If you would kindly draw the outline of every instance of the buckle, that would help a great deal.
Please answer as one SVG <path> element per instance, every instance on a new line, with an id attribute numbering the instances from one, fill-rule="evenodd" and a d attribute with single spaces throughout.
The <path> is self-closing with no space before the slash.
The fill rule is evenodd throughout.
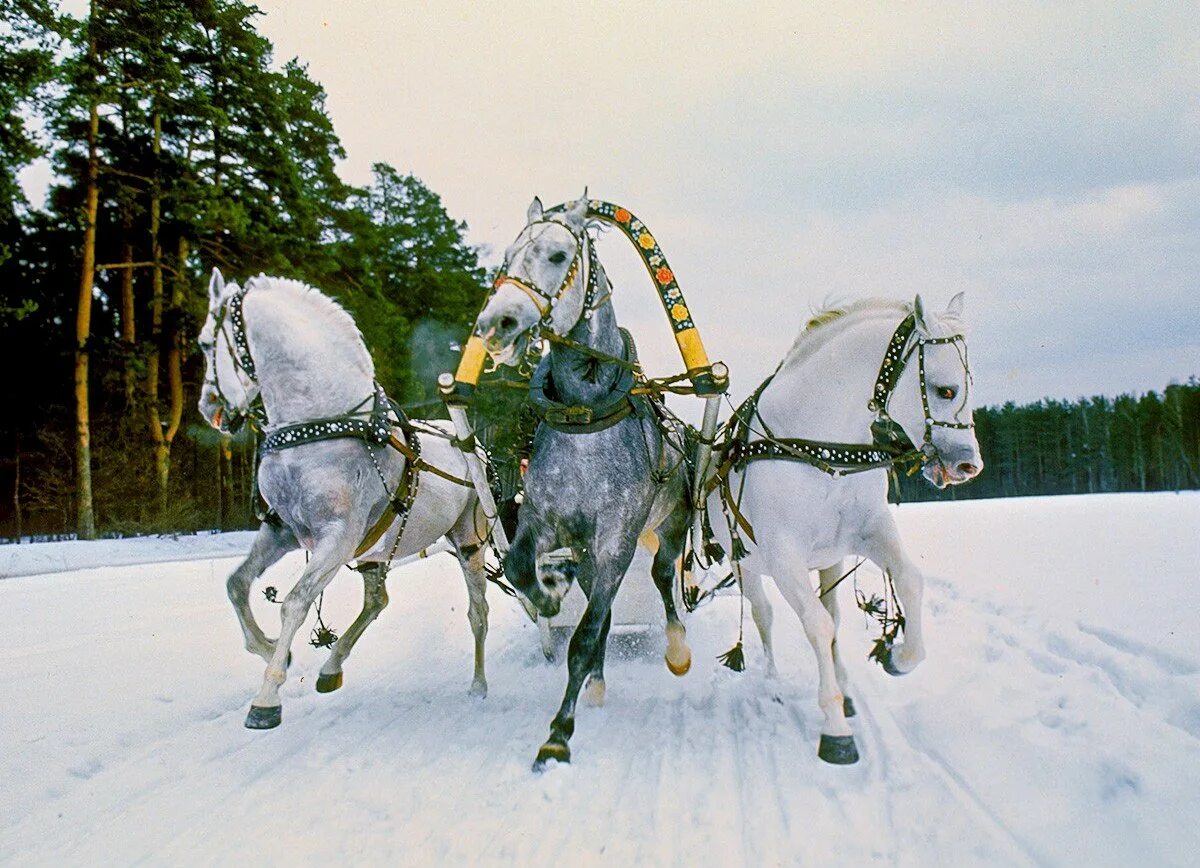
<path id="1" fill-rule="evenodd" d="M 592 420 L 592 408 L 585 406 L 565 406 L 551 408 L 546 411 L 546 419 L 552 423 L 569 425 L 576 424 L 590 424 Z"/>

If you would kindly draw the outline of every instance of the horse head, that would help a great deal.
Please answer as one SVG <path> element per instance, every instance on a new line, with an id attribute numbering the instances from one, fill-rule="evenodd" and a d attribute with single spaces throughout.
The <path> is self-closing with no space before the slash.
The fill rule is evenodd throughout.
<path id="1" fill-rule="evenodd" d="M 576 325 L 584 311 L 588 276 L 588 257 L 586 227 L 588 200 L 585 195 L 562 211 L 547 213 L 536 196 L 527 210 L 527 224 L 506 251 L 504 263 L 493 293 L 477 319 L 476 330 L 494 364 L 519 364 L 535 325 L 564 336 Z"/>
<path id="2" fill-rule="evenodd" d="M 209 286 L 209 304 L 206 319 L 198 337 L 198 343 L 205 359 L 205 375 L 198 404 L 199 412 L 211 426 L 220 431 L 228 433 L 236 429 L 238 423 L 249 415 L 251 406 L 259 394 L 259 387 L 251 371 L 247 371 L 241 358 L 242 350 L 236 335 L 241 327 L 234 319 L 240 319 L 240 308 L 235 318 L 231 311 L 231 304 L 240 304 L 242 290 L 236 282 L 226 283 L 218 269 L 214 267 Z M 246 339 L 242 330 L 241 342 Z"/>
<path id="3" fill-rule="evenodd" d="M 920 295 L 913 302 L 914 329 L 905 352 L 906 364 L 893 392 L 887 408 L 888 414 L 923 451 L 927 459 L 923 467 L 923 476 L 938 488 L 964 483 L 978 475 L 983 467 L 973 421 L 972 379 L 968 361 L 965 324 L 962 317 L 964 295 L 960 292 L 952 298 L 945 312 L 939 315 L 927 311 Z"/>

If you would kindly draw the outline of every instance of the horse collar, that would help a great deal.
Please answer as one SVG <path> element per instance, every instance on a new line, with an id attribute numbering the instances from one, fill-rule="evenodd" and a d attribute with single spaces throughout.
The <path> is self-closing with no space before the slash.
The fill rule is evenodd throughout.
<path id="1" fill-rule="evenodd" d="M 529 395 L 536 412 L 547 425 L 557 431 L 574 434 L 599 432 L 613 426 L 636 410 L 630 393 L 635 384 L 634 370 L 637 360 L 636 348 L 631 334 L 623 327 L 620 331 L 623 340 L 625 360 L 633 362 L 633 366 L 623 368 L 608 397 L 597 405 L 568 405 L 549 396 L 546 391 L 553 391 L 553 383 L 550 371 L 550 355 L 545 356 L 537 366 L 530 380 Z"/>

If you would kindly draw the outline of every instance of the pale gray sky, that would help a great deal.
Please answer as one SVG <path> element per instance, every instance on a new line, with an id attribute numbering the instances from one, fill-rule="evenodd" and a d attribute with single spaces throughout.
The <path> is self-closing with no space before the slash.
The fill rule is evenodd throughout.
<path id="1" fill-rule="evenodd" d="M 329 92 L 328 108 L 349 155 L 342 172 L 351 182 L 366 182 L 371 162 L 384 160 L 425 180 L 495 259 L 523 225 L 525 207 L 536 192 L 548 205 L 589 192 L 627 207 L 649 224 L 673 266 L 712 356 L 731 363 L 735 394 L 745 394 L 774 367 L 811 309 L 829 298 L 923 293 L 937 307 L 965 288 L 978 395 L 985 403 L 1160 388 L 1200 371 L 1200 17 L 1193 2 L 1086 3 L 592 2 L 368 2 L 364 0 L 265 0 L 259 29 L 275 43 L 279 63 L 298 55 Z M 672 341 L 649 281 L 620 235 L 602 240 L 601 257 L 617 282 L 618 316 L 634 329 L 643 355 L 659 373 L 679 368 Z"/>

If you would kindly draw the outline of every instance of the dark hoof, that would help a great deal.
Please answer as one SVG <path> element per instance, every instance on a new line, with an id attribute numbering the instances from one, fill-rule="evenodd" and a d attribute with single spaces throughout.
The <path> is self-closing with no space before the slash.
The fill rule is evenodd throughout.
<path id="1" fill-rule="evenodd" d="M 843 706 L 844 716 L 848 718 L 854 717 L 856 714 L 856 709 L 852 699 L 848 696 L 844 696 L 844 701 Z"/>
<path id="2" fill-rule="evenodd" d="M 534 772 L 543 772 L 551 760 L 560 763 L 570 763 L 570 748 L 565 744 L 547 741 L 539 750 L 535 762 L 532 767 Z"/>
<path id="3" fill-rule="evenodd" d="M 895 676 L 901 676 L 907 673 L 897 668 L 893 660 L 892 649 L 889 648 L 879 656 L 879 661 L 884 670 L 890 675 Z"/>
<path id="4" fill-rule="evenodd" d="M 320 673 L 316 683 L 316 691 L 320 693 L 329 693 L 337 690 L 343 686 L 343 673 L 340 671 L 332 674 Z"/>
<path id="5" fill-rule="evenodd" d="M 818 752 L 819 758 L 828 763 L 839 765 L 847 765 L 855 763 L 860 759 L 855 743 L 854 736 L 836 736 L 821 734 Z"/>
<path id="6" fill-rule="evenodd" d="M 245 722 L 245 728 L 260 730 L 272 729 L 278 727 L 281 722 L 281 706 L 267 707 L 251 706 Z"/>

